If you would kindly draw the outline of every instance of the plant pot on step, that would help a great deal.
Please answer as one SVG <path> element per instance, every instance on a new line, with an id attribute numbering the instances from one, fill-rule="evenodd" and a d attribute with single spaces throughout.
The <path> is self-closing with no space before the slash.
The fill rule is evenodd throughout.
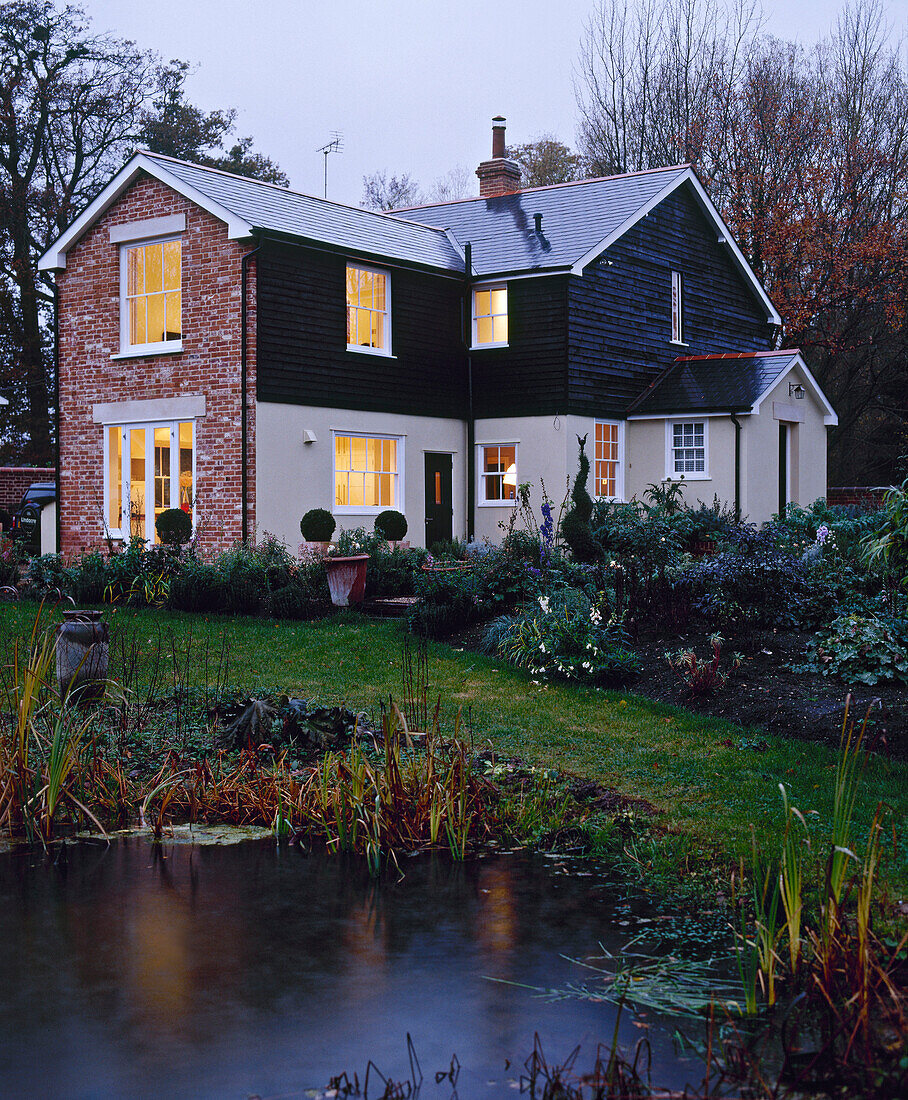
<path id="1" fill-rule="evenodd" d="M 327 577 L 332 604 L 339 608 L 361 603 L 364 597 L 366 576 L 369 555 L 355 555 L 347 557 L 330 557 L 325 559 Z"/>

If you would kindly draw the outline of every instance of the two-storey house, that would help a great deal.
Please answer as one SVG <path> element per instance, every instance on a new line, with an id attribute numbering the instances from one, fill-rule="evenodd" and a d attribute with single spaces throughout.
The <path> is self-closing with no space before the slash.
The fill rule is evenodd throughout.
<path id="1" fill-rule="evenodd" d="M 577 435 L 587 435 L 593 495 L 619 501 L 641 496 L 649 484 L 683 478 L 687 500 L 723 500 L 759 521 L 789 501 L 808 502 L 826 492 L 826 428 L 836 416 L 796 349 L 780 350 L 781 319 L 691 168 L 684 166 L 520 191 L 518 170 L 505 156 L 503 119 L 493 123 L 493 156 L 479 167 L 480 197 L 381 215 L 157 155 L 137 153 L 42 258 L 41 267 L 57 271 L 61 534 L 64 552 L 112 538 L 155 538 L 154 516 L 170 506 L 189 510 L 210 549 L 270 531 L 295 547 L 302 513 L 316 505 L 334 511 L 340 527 L 369 525 L 388 506 L 406 513 L 414 543 L 467 535 L 496 539 L 524 481 L 558 499 L 577 468 Z"/>

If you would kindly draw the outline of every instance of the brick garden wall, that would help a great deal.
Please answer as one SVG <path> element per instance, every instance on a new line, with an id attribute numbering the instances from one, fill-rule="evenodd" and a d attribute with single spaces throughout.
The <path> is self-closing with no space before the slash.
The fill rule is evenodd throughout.
<path id="1" fill-rule="evenodd" d="M 100 543 L 103 536 L 103 428 L 92 420 L 94 403 L 201 395 L 206 397 L 206 416 L 196 421 L 196 512 L 202 527 L 200 543 L 206 551 L 226 547 L 241 538 L 241 259 L 250 248 L 227 238 L 226 225 L 150 176 L 138 178 L 69 252 L 65 271 L 58 272 L 59 320 L 61 515 L 62 552 L 67 555 Z M 186 228 L 182 235 L 182 352 L 111 360 L 120 350 L 120 246 L 109 241 L 110 226 L 178 214 L 185 214 Z M 250 534 L 255 531 L 255 263 L 249 264 L 248 323 L 248 518 Z"/>
<path id="2" fill-rule="evenodd" d="M 862 487 L 828 487 L 827 492 L 827 505 L 858 505 L 869 508 L 881 508 L 883 496 L 887 491 L 886 487 Z"/>
<path id="3" fill-rule="evenodd" d="M 55 481 L 57 471 L 53 468 L 39 467 L 0 467 L 0 508 L 10 512 L 17 508 L 26 489 L 34 482 L 42 482 Z"/>

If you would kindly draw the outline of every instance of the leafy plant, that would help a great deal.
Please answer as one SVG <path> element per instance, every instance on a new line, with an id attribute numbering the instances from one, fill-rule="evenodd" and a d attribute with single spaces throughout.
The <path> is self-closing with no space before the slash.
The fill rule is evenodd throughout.
<path id="1" fill-rule="evenodd" d="M 691 695 L 696 697 L 712 693 L 725 687 L 731 673 L 741 667 L 743 660 L 740 654 L 733 654 L 730 671 L 723 671 L 720 666 L 724 639 L 716 633 L 710 639 L 712 659 L 700 660 L 693 650 L 680 650 L 673 653 L 667 651 L 665 658 L 678 677 L 688 688 Z"/>
<path id="2" fill-rule="evenodd" d="M 894 586 L 908 593 L 908 477 L 900 485 L 886 493 L 883 504 L 881 528 L 878 534 L 866 536 L 863 547 L 867 562 L 872 566 L 883 570 L 891 580 Z"/>
<path id="3" fill-rule="evenodd" d="M 827 629 L 818 632 L 810 645 L 805 662 L 791 664 L 790 669 L 795 672 L 817 672 L 827 676 L 837 676 L 847 683 L 861 683 L 869 685 L 885 682 L 897 682 L 908 683 L 908 621 L 884 613 L 855 613 L 837 616 Z"/>

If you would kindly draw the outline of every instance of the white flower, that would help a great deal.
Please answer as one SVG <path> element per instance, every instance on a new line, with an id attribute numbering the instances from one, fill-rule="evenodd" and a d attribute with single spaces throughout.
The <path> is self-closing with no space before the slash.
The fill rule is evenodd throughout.
<path id="1" fill-rule="evenodd" d="M 545 643 L 540 642 L 539 649 L 543 653 L 547 652 L 546 648 L 544 644 Z"/>
<path id="2" fill-rule="evenodd" d="M 590 614 L 590 621 L 593 623 L 599 623 L 601 620 L 601 614 L 598 609 L 592 607 Z"/>
<path id="3" fill-rule="evenodd" d="M 539 605 L 541 609 L 544 613 L 548 613 L 549 609 L 549 599 L 545 597 L 539 597 Z"/>

